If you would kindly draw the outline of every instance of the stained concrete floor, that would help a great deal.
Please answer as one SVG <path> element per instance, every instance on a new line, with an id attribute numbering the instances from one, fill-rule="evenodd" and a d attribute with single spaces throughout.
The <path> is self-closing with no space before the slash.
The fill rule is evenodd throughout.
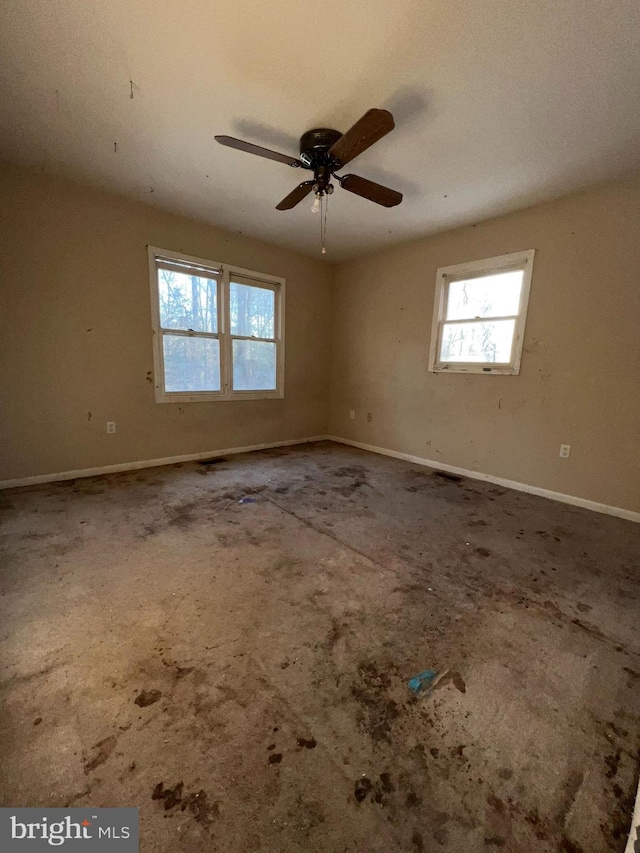
<path id="1" fill-rule="evenodd" d="M 472 480 L 449 481 L 424 468 L 327 442 L 237 456 L 210 464 L 193 463 L 6 492 L 0 495 L 4 559 L 1 607 L 1 804 L 15 806 L 139 806 L 143 852 L 358 851 L 564 851 L 570 853 L 624 850 L 637 782 L 640 735 L 640 637 L 638 633 L 640 526 Z M 406 686 L 409 678 L 430 667 L 445 675 L 432 692 L 414 699 Z"/>

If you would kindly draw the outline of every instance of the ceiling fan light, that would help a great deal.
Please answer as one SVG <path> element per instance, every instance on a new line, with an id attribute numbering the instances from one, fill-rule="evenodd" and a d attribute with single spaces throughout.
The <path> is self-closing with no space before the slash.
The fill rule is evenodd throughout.
<path id="1" fill-rule="evenodd" d="M 321 200 L 320 202 L 321 197 L 319 193 L 316 193 L 313 204 L 311 208 L 311 212 L 315 214 L 319 213 L 321 209 Z"/>

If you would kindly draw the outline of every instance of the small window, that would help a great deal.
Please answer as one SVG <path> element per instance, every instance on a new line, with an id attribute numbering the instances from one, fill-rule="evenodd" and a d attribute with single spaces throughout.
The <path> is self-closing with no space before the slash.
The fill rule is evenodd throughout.
<path id="1" fill-rule="evenodd" d="M 155 386 L 157 402 L 182 402 L 216 400 L 271 398 L 283 396 L 284 368 L 283 318 L 285 284 L 283 279 L 155 248 L 149 247 L 154 343 Z"/>
<path id="2" fill-rule="evenodd" d="M 430 371 L 474 373 L 519 374 L 531 277 L 535 250 L 524 252 L 438 269 L 429 366 Z"/>

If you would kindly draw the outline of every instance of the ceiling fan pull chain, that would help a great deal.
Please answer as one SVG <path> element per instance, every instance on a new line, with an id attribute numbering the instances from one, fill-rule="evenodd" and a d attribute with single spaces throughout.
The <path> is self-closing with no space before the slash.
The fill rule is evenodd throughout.
<path id="1" fill-rule="evenodd" d="M 324 201 L 324 209 L 321 213 L 321 254 L 327 254 L 326 245 L 326 234 L 328 210 L 329 195 L 324 193 L 321 199 L 321 205 Z"/>
<path id="2" fill-rule="evenodd" d="M 325 197 L 325 219 L 324 226 L 325 248 L 325 255 L 326 253 L 326 239 L 327 231 L 328 211 L 329 199 L 330 193 L 327 193 Z"/>

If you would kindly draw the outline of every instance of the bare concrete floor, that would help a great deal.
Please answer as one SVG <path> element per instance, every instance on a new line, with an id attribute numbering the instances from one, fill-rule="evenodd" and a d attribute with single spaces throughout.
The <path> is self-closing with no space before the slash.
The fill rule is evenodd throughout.
<path id="1" fill-rule="evenodd" d="M 13 806 L 139 806 L 143 852 L 423 851 L 623 851 L 637 782 L 640 735 L 639 526 L 478 482 L 452 482 L 414 465 L 329 443 L 243 455 L 210 465 L 194 463 L 7 492 L 0 495 L 4 556 L 1 608 L 1 802 Z M 427 668 L 450 672 L 431 693 L 415 700 L 407 688 L 408 679 Z"/>

